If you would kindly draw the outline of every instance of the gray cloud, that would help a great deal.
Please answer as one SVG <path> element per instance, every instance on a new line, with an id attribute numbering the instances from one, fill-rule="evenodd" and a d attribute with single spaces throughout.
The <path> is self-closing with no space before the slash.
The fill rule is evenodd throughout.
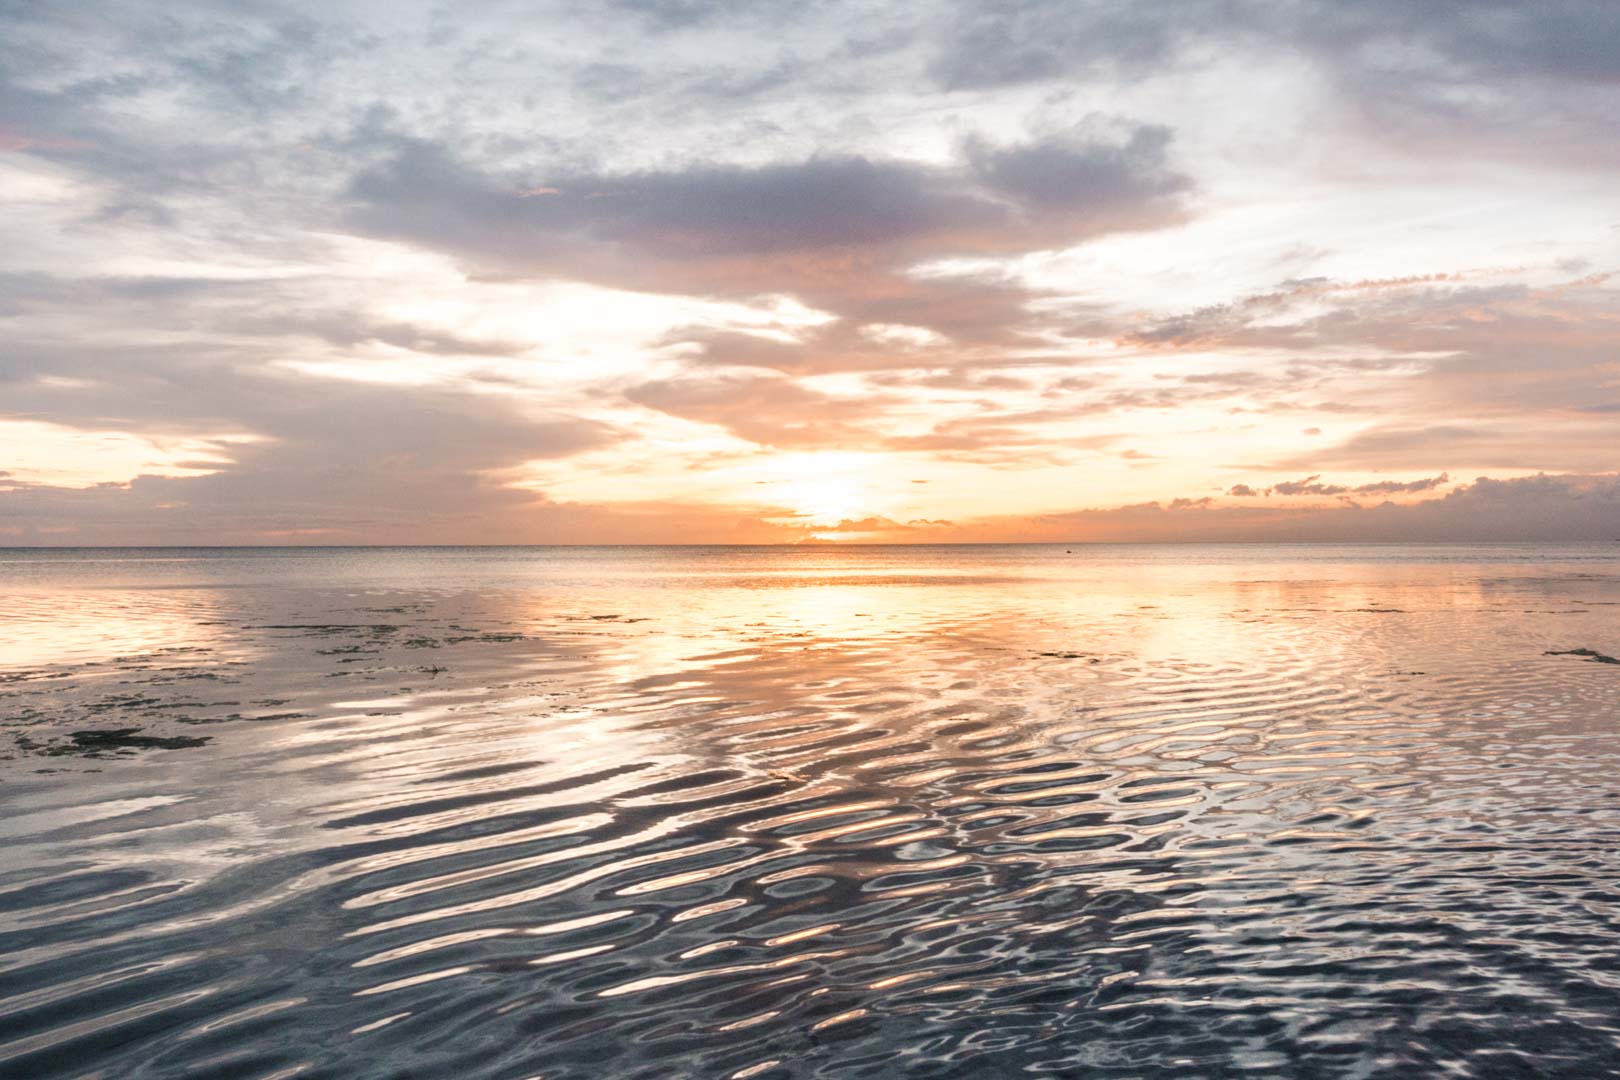
<path id="1" fill-rule="evenodd" d="M 1077 213 L 1095 221 L 1111 213 L 1123 213 L 1125 220 L 1144 213 L 1144 205 L 1184 192 L 1190 185 L 1187 178 L 1168 171 L 1165 164 L 1172 133 L 1163 126 L 1139 126 L 1121 143 L 1109 143 L 1072 137 L 998 148 L 976 139 L 967 143 L 967 159 L 974 173 L 989 190 L 1003 195 L 1034 211 Z"/>
<path id="2" fill-rule="evenodd" d="M 1347 486 L 1319 483 L 1319 477 L 1314 475 L 1301 480 L 1280 482 L 1271 487 L 1267 492 L 1285 496 L 1312 495 L 1341 495 L 1351 490 Z"/>
<path id="3" fill-rule="evenodd" d="M 140 536 L 241 535 L 324 529 L 346 536 L 376 536 L 420 522 L 428 532 L 516 512 L 535 497 L 481 478 L 482 472 L 531 460 L 563 457 L 610 443 L 614 432 L 597 422 L 565 417 L 531 420 L 474 395 L 331 383 L 319 394 L 289 398 L 251 380 L 230 380 L 220 397 L 236 391 L 236 417 L 260 430 L 274 433 L 270 441 L 232 447 L 235 464 L 208 476 L 181 478 L 141 476 L 131 482 L 78 490 L 22 485 L 0 493 L 0 521 L 28 523 L 32 528 L 82 530 L 97 543 L 129 542 Z"/>
<path id="4" fill-rule="evenodd" d="M 1382 481 L 1360 485 L 1354 488 L 1354 493 L 1362 495 L 1412 493 L 1431 491 L 1450 482 L 1449 474 L 1442 473 L 1437 476 L 1408 481 Z"/>
<path id="5" fill-rule="evenodd" d="M 364 232 L 440 248 L 506 273 L 570 277 L 635 288 L 743 295 L 785 290 L 855 318 L 961 329 L 962 319 L 948 317 L 964 293 L 985 291 L 1001 318 L 1012 314 L 999 300 L 1009 290 L 993 283 L 918 282 L 900 274 L 908 263 L 927 258 L 1006 253 L 1065 244 L 1103 233 L 1163 226 L 1184 215 L 1178 198 L 1190 182 L 1169 166 L 1167 130 L 1140 126 L 1119 137 L 1078 132 L 1037 143 L 998 147 L 974 140 L 951 166 L 831 155 L 755 166 L 695 165 L 676 170 L 623 173 L 536 172 L 525 176 L 481 168 L 452 156 L 443 145 L 394 137 L 381 161 L 357 174 L 349 188 L 351 226 Z"/>
<path id="6" fill-rule="evenodd" d="M 1073 3 L 1060 0 L 993 0 L 989 3 L 960 5 L 958 18 L 948 22 L 931 72 L 948 89 L 981 88 L 1049 79 L 1072 74 L 1110 74 L 1121 70 L 1138 71 L 1164 61 L 1189 27 L 1215 14 L 1218 4 L 1197 2 L 1179 5 L 1173 13 L 1146 5 L 1113 3 L 1108 0 Z"/>
<path id="7" fill-rule="evenodd" d="M 890 244 L 941 233 L 999 230 L 1013 223 L 1009 208 L 964 187 L 947 171 L 897 162 L 874 162 L 859 157 L 827 158 L 749 168 L 703 165 L 683 171 L 620 175 L 568 175 L 539 177 L 534 183 L 506 182 L 452 159 L 440 146 L 404 140 L 387 162 L 360 174 L 350 188 L 357 205 L 353 220 L 362 228 L 545 267 L 547 260 L 580 245 L 624 245 L 641 254 L 665 258 L 720 258 Z"/>
<path id="8" fill-rule="evenodd" d="M 1620 535 L 1620 474 L 1544 475 L 1505 480 L 1481 477 L 1442 497 L 1402 504 L 1384 502 L 1369 507 L 1343 502 L 1324 507 L 1222 507 L 1200 498 L 1081 510 L 1021 519 L 988 519 L 962 524 L 949 539 L 1002 540 L 1018 538 L 1060 541 L 1198 542 L 1213 541 L 1307 541 L 1311 542 L 1474 541 L 1606 542 Z"/>
<path id="9" fill-rule="evenodd" d="M 1092 125 L 1044 140 L 1007 146 L 969 140 L 957 161 L 946 166 L 851 156 L 826 156 L 754 166 L 702 165 L 634 173 L 515 172 L 479 167 L 452 156 L 443 145 L 408 138 L 376 137 L 382 158 L 356 175 L 349 187 L 348 227 L 451 252 L 482 271 L 526 277 L 561 277 L 635 289 L 733 297 L 785 292 L 854 324 L 880 321 L 926 327 L 956 340 L 1010 342 L 1028 323 L 1029 288 L 982 277 L 916 278 L 905 271 L 918 260 L 963 255 L 1007 254 L 1076 242 L 1107 233 L 1160 227 L 1180 220 L 1189 180 L 1169 164 L 1170 133 L 1161 127 L 1109 128 Z M 709 338 L 718 361 L 801 370 L 838 370 L 893 365 L 898 349 L 856 345 L 846 324 L 810 333 L 807 349 Z"/>
<path id="10" fill-rule="evenodd" d="M 1436 0 L 1418 5 L 1397 0 L 1366 0 L 1352 5 L 1320 0 L 1191 0 L 1168 8 L 1106 0 L 993 0 L 962 5 L 962 17 L 947 23 L 934 64 L 935 75 L 948 87 L 983 87 L 1078 75 L 1114 75 L 1197 61 L 1198 50 L 1215 44 L 1259 50 L 1283 47 L 1304 48 L 1343 67 L 1385 72 L 1412 81 L 1458 77 L 1548 77 L 1576 81 L 1607 81 L 1620 74 L 1620 15 L 1612 6 L 1573 0 Z M 1419 66 L 1404 59 L 1427 51 L 1429 63 Z"/>
<path id="11" fill-rule="evenodd" d="M 963 0 L 933 34 L 932 76 L 943 89 L 984 91 L 1033 83 L 1065 81 L 1106 85 L 1127 80 L 1169 79 L 1231 61 L 1244 65 L 1304 62 L 1322 87 L 1332 123 L 1372 140 L 1441 159 L 1460 153 L 1540 163 L 1553 156 L 1589 167 L 1612 168 L 1617 158 L 1615 142 L 1602 135 L 1612 124 L 1620 72 L 1620 11 L 1614 4 L 1575 0 L 1367 0 L 1188 0 L 1172 5 L 1133 4 L 1116 0 Z"/>
<path id="12" fill-rule="evenodd" d="M 1278 496 L 1333 496 L 1343 498 L 1353 495 L 1379 495 L 1412 494 L 1434 490 L 1451 482 L 1448 474 L 1442 473 L 1437 476 L 1407 481 L 1390 480 L 1371 482 L 1354 486 L 1321 482 L 1321 475 L 1312 475 L 1299 480 L 1283 481 L 1264 488 L 1259 488 L 1246 484 L 1232 485 L 1226 494 L 1237 497 Z"/>
<path id="13" fill-rule="evenodd" d="M 1547 286 L 1479 283 L 1466 274 L 1430 274 L 1366 281 L 1308 279 L 1122 332 L 1119 343 L 1151 351 L 1201 352 L 1231 349 L 1294 357 L 1279 376 L 1244 371 L 1226 385 L 1243 392 L 1263 410 L 1312 408 L 1324 411 L 1377 413 L 1404 408 L 1454 418 L 1442 423 L 1384 422 L 1337 445 L 1313 449 L 1278 465 L 1290 469 L 1434 467 L 1600 469 L 1612 463 L 1613 414 L 1591 404 L 1594 388 L 1606 385 L 1620 333 L 1605 313 L 1614 303 L 1605 271 Z M 1222 375 L 1191 375 L 1168 396 L 1186 399 L 1192 383 L 1226 381 Z M 1385 355 L 1345 360 L 1348 349 Z"/>

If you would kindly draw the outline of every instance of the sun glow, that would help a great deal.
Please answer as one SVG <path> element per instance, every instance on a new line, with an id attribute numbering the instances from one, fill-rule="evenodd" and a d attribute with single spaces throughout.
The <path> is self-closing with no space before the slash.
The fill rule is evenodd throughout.
<path id="1" fill-rule="evenodd" d="M 845 521 L 881 514 L 890 500 L 881 484 L 882 456 L 862 453 L 829 451 L 777 455 L 760 466 L 760 476 L 755 482 L 768 501 L 782 505 L 791 511 L 801 523 L 830 527 Z"/>

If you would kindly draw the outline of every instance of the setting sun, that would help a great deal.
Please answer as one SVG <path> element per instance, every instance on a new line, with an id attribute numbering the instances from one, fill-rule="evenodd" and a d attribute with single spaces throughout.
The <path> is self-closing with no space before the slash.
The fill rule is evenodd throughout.
<path id="1" fill-rule="evenodd" d="M 886 494 L 880 476 L 884 463 L 872 455 L 847 452 L 826 451 L 810 453 L 776 455 L 758 469 L 762 477 L 755 482 L 767 501 L 787 508 L 800 524 L 821 528 L 884 513 L 895 500 Z"/>

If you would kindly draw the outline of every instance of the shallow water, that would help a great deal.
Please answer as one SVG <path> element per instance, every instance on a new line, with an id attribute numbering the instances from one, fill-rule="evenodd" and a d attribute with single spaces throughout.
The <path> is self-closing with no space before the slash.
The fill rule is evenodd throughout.
<path id="1" fill-rule="evenodd" d="M 1115 1075 L 1620 1075 L 1620 663 L 1620 553 L 1610 546 L 1351 546 L 0 551 L 0 1075 L 36 1077 L 668 1077 Z"/>

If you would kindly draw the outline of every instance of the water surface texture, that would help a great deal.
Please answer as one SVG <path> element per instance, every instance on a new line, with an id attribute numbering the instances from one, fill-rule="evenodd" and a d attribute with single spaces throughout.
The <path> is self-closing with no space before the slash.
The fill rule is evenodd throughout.
<path id="1" fill-rule="evenodd" d="M 101 550 L 0 552 L 0 1075 L 24 1077 L 775 1077 L 1620 1075 L 1620 663 L 1620 544 L 1581 547 L 1423 546 Z"/>

